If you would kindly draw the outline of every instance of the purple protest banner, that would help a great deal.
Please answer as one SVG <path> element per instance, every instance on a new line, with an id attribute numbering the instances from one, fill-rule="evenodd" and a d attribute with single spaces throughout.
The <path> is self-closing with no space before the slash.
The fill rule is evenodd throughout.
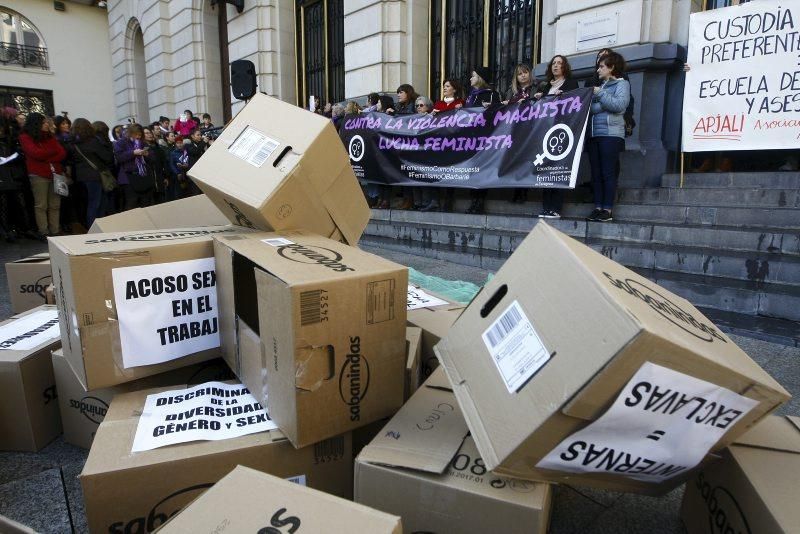
<path id="1" fill-rule="evenodd" d="M 592 97 L 592 89 L 579 89 L 556 96 L 546 97 L 540 100 L 487 108 L 464 108 L 435 115 L 423 114 L 395 116 L 374 112 L 346 116 L 342 121 L 340 135 L 350 155 L 350 161 L 356 176 L 364 181 L 394 185 L 420 185 L 469 188 L 502 188 L 533 187 L 574 188 Z"/>

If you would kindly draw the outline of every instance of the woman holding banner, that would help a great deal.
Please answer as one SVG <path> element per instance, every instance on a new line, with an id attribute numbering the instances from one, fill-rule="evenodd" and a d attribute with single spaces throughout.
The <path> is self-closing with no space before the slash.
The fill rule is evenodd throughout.
<path id="1" fill-rule="evenodd" d="M 571 74 L 571 67 L 566 57 L 559 55 L 554 55 L 548 65 L 544 82 L 538 87 L 538 91 L 533 95 L 536 100 L 550 96 L 556 96 L 566 91 L 577 89 L 578 84 Z M 565 193 L 563 189 L 545 189 L 542 194 L 543 211 L 539 214 L 539 218 L 560 219 Z"/>
<path id="2" fill-rule="evenodd" d="M 590 160 L 595 208 L 586 220 L 605 222 L 613 220 L 612 212 L 617 183 L 617 168 L 619 164 L 619 154 L 624 149 L 625 129 L 624 113 L 630 100 L 630 83 L 622 78 L 626 62 L 619 53 L 611 52 L 601 59 L 597 70 L 602 83 L 601 87 L 595 87 L 591 108 L 591 136 L 588 147 Z"/>
<path id="3" fill-rule="evenodd" d="M 530 66 L 521 62 L 515 68 L 514 75 L 511 86 L 508 93 L 508 98 L 501 103 L 504 105 L 512 104 L 531 99 L 533 95 L 535 85 L 532 71 Z M 524 203 L 527 199 L 527 188 L 515 188 L 512 198 L 509 202 L 516 203 Z"/>
<path id="4" fill-rule="evenodd" d="M 461 97 L 462 88 L 460 83 L 455 78 L 448 78 L 443 82 L 442 91 L 442 99 L 437 101 L 434 105 L 433 111 L 431 113 L 435 115 L 439 112 L 455 109 L 459 109 L 464 106 L 464 101 Z"/>

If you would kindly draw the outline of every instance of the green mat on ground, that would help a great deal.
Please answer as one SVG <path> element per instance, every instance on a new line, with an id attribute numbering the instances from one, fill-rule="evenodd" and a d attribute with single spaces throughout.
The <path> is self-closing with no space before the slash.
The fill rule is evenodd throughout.
<path id="1" fill-rule="evenodd" d="M 479 290 L 480 286 L 464 281 L 458 281 L 446 280 L 439 277 L 427 275 L 409 267 L 409 283 L 435 293 L 444 297 L 451 301 L 463 304 L 469 303 Z"/>

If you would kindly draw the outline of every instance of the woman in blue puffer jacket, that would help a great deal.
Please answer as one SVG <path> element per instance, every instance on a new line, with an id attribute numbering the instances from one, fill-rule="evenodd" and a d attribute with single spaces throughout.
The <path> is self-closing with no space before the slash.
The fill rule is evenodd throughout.
<path id="1" fill-rule="evenodd" d="M 624 113 L 630 100 L 630 86 L 628 81 L 622 78 L 626 62 L 620 54 L 611 52 L 600 60 L 598 67 L 598 74 L 603 84 L 599 87 L 595 87 L 591 108 L 591 138 L 589 142 L 589 152 L 595 208 L 586 219 L 592 221 L 611 221 L 617 182 L 616 172 L 620 152 L 624 149 L 625 127 Z"/>

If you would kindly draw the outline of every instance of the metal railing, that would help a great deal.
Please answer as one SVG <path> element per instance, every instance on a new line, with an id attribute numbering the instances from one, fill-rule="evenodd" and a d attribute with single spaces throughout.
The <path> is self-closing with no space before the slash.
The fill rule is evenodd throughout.
<path id="1" fill-rule="evenodd" d="M 42 47 L 33 47 L 4 42 L 0 42 L 0 64 L 4 66 L 11 65 L 18 65 L 23 67 L 40 68 L 46 71 L 49 67 L 47 48 Z"/>

